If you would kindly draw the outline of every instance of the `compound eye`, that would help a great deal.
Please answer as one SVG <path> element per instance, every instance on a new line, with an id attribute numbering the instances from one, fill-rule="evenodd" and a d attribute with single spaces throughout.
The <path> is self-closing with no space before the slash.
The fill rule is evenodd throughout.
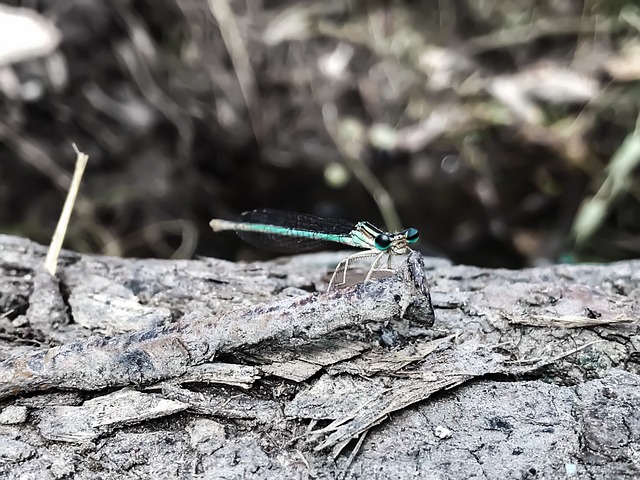
<path id="1" fill-rule="evenodd" d="M 380 234 L 376 237 L 374 242 L 375 246 L 378 250 L 385 251 L 389 248 L 391 244 L 391 240 L 389 236 L 386 234 Z"/>
<path id="2" fill-rule="evenodd" d="M 407 242 L 411 244 L 416 243 L 419 239 L 419 233 L 417 229 L 413 228 L 409 228 L 405 230 L 405 235 Z"/>

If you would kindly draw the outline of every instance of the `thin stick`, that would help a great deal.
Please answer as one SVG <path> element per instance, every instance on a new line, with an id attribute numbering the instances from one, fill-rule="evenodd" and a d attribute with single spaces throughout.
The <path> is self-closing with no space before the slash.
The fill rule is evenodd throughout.
<path id="1" fill-rule="evenodd" d="M 55 275 L 58 258 L 66 233 L 70 218 L 75 202 L 85 168 L 89 157 L 84 153 L 80 152 L 74 142 L 72 146 L 77 155 L 75 169 L 69 190 L 57 225 L 45 260 L 45 268 L 51 275 Z"/>
<path id="2" fill-rule="evenodd" d="M 430 327 L 434 321 L 434 314 L 424 272 L 424 264 L 419 253 L 412 252 L 404 266 L 394 276 L 319 295 L 315 294 L 285 299 L 276 302 L 233 310 L 223 315 L 203 314 L 190 315 L 173 324 L 140 332 L 109 337 L 95 337 L 33 353 L 13 357 L 0 362 L 0 399 L 17 394 L 57 388 L 76 390 L 98 390 L 109 387 L 148 384 L 182 376 L 195 366 L 211 362 L 218 356 L 261 344 L 295 343 L 323 337 L 332 332 L 350 327 L 357 328 L 369 322 L 383 322 L 400 317 Z"/>

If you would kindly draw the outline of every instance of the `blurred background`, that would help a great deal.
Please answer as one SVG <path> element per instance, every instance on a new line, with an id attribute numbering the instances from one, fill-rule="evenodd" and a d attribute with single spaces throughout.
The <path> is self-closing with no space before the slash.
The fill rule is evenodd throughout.
<path id="1" fill-rule="evenodd" d="M 640 7 L 635 1 L 521 0 L 392 1 L 182 0 L 5 0 L 0 7 L 0 232 L 23 236 L 45 244 L 50 241 L 76 161 L 72 141 L 90 157 L 65 248 L 123 256 L 182 258 L 204 255 L 230 259 L 266 258 L 231 234 L 213 234 L 207 226 L 211 217 L 232 218 L 247 209 L 269 207 L 370 222 L 393 229 L 412 226 L 421 230 L 421 248 L 467 264 L 512 268 L 568 261 L 606 261 L 637 257 L 640 250 L 640 125 Z"/>

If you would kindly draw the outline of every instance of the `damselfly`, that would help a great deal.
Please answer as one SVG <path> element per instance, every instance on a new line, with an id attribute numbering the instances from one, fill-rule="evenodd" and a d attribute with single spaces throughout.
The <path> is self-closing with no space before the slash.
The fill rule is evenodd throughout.
<path id="1" fill-rule="evenodd" d="M 259 209 L 242 213 L 240 221 L 231 221 L 216 219 L 210 221 L 211 228 L 215 231 L 233 230 L 243 239 L 253 245 L 275 251 L 286 252 L 297 252 L 319 248 L 326 242 L 334 242 L 353 247 L 366 249 L 366 251 L 356 253 L 338 263 L 329 283 L 329 291 L 333 287 L 338 272 L 343 268 L 342 281 L 335 285 L 343 285 L 346 281 L 348 267 L 351 261 L 368 257 L 375 257 L 365 278 L 365 282 L 369 280 L 374 272 L 392 272 L 392 256 L 406 254 L 410 249 L 409 245 L 416 243 L 419 238 L 419 231 L 413 227 L 400 232 L 385 232 L 368 222 L 353 223 L 345 220 L 319 217 L 311 215 L 271 209 Z M 387 268 L 380 268 L 381 259 L 387 254 Z"/>

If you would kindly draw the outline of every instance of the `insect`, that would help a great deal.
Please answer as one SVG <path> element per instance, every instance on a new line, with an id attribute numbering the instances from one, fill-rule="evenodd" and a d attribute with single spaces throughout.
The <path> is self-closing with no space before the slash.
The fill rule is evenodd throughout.
<path id="1" fill-rule="evenodd" d="M 370 257 L 375 257 L 364 281 L 369 281 L 374 272 L 394 272 L 391 268 L 392 256 L 406 254 L 411 250 L 409 246 L 419 241 L 419 231 L 413 227 L 399 232 L 386 232 L 365 221 L 355 223 L 339 219 L 319 217 L 312 215 L 272 209 L 258 209 L 242 213 L 240 221 L 233 221 L 214 219 L 209 222 L 213 231 L 235 231 L 242 239 L 255 246 L 282 252 L 299 252 L 318 248 L 327 242 L 333 242 L 353 247 L 365 249 L 365 251 L 356 253 L 339 262 L 329 282 L 329 289 L 345 284 L 349 264 L 355 260 Z M 380 262 L 387 255 L 387 268 L 380 268 Z M 335 284 L 336 277 L 342 269 L 342 280 Z"/>

